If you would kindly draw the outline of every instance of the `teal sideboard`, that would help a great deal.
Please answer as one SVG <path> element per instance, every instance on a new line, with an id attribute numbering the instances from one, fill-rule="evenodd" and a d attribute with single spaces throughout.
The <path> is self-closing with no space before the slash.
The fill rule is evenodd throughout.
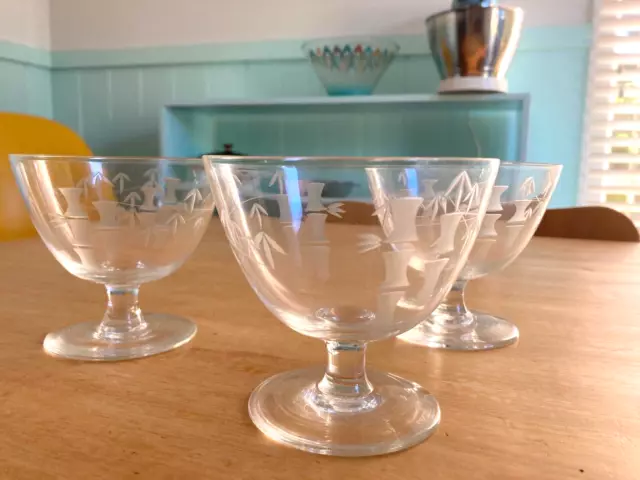
<path id="1" fill-rule="evenodd" d="M 232 143 L 235 150 L 251 155 L 286 155 L 299 156 L 324 155 L 389 156 L 483 156 L 512 161 L 525 161 L 529 100 L 528 95 L 510 94 L 506 95 L 394 95 L 268 99 L 257 101 L 226 101 L 206 103 L 169 105 L 164 108 L 161 121 L 161 153 L 166 156 L 196 156 L 221 148 L 224 143 Z"/>
<path id="2" fill-rule="evenodd" d="M 232 143 L 234 150 L 250 155 L 325 156 L 447 156 L 499 158 L 504 161 L 525 161 L 529 107 L 529 96 L 522 94 L 500 95 L 388 95 L 268 99 L 256 101 L 229 101 L 168 105 L 163 110 L 161 118 L 161 153 L 166 157 L 193 157 L 221 149 L 224 143 Z"/>

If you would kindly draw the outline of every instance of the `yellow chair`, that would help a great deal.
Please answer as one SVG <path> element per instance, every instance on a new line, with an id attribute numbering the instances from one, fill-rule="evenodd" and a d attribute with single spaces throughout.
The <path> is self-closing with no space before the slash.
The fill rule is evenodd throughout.
<path id="1" fill-rule="evenodd" d="M 69 128 L 57 122 L 44 118 L 24 114 L 0 112 L 0 241 L 5 241 L 32 236 L 36 233 L 13 175 L 9 160 L 9 154 L 77 155 L 82 156 L 92 155 L 91 151 L 82 138 Z"/>

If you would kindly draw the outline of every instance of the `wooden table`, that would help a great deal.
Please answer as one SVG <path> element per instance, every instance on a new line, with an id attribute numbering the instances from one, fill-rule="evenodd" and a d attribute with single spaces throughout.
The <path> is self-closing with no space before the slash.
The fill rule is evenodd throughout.
<path id="1" fill-rule="evenodd" d="M 200 330 L 192 345 L 170 353 L 133 362 L 94 364 L 51 359 L 41 351 L 44 334 L 67 324 L 102 316 L 104 296 L 100 286 L 73 278 L 59 266 L 39 239 L 0 244 L 0 366 L 0 478 L 5 479 L 295 479 L 403 480 L 418 479 L 640 479 L 640 245 L 536 238 L 515 264 L 503 272 L 473 284 L 468 303 L 515 320 L 523 336 L 518 346 L 486 353 L 459 353 L 425 349 L 390 340 L 371 347 L 370 363 L 421 383 L 437 396 L 443 411 L 442 425 L 430 440 L 408 451 L 383 457 L 348 459 L 317 456 L 286 448 L 269 441 L 253 427 L 245 408 L 249 393 L 263 379 L 278 372 L 325 362 L 323 344 L 290 331 L 267 312 L 248 286 L 218 229 L 214 224 L 196 254 L 177 274 L 142 289 L 143 308 L 186 315 L 198 322 Z"/>

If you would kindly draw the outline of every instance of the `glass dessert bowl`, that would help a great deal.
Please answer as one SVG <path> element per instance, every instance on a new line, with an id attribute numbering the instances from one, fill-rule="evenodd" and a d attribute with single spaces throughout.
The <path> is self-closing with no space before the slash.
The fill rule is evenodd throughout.
<path id="1" fill-rule="evenodd" d="M 440 412 L 437 401 L 421 386 L 392 374 L 365 370 L 366 343 L 393 337 L 414 327 L 437 306 L 456 278 L 465 261 L 481 225 L 499 163 L 491 159 L 258 158 L 210 157 L 205 158 L 222 224 L 236 258 L 250 285 L 271 313 L 293 330 L 326 342 L 328 357 L 327 368 L 313 368 L 282 373 L 264 381 L 249 398 L 249 413 L 257 428 L 274 440 L 313 453 L 346 456 L 363 456 L 387 453 L 407 448 L 427 438 L 439 424 Z M 363 180 L 370 195 L 362 200 L 369 208 L 366 218 L 346 220 L 353 204 L 321 197 L 326 184 L 312 179 L 339 180 L 343 175 Z M 276 186 L 276 192 L 243 188 L 243 184 Z M 437 193 L 442 202 L 434 209 L 431 201 Z"/>
<path id="2" fill-rule="evenodd" d="M 562 166 L 553 164 L 501 163 L 497 178 L 479 234 L 467 261 L 451 290 L 435 311 L 417 327 L 399 337 L 403 341 L 435 348 L 458 350 L 487 350 L 507 346 L 516 342 L 519 336 L 518 328 L 509 321 L 493 315 L 467 309 L 463 292 L 468 282 L 485 276 L 503 269 L 516 259 L 532 238 L 546 210 L 559 178 Z"/>
<path id="3" fill-rule="evenodd" d="M 156 314 L 143 315 L 138 305 L 138 291 L 141 284 L 167 277 L 183 264 L 199 244 L 213 213 L 213 196 L 200 159 L 43 156 L 17 155 L 11 158 L 15 175 L 35 226 L 45 244 L 62 266 L 73 275 L 89 281 L 105 285 L 108 298 L 107 308 L 102 320 L 76 324 L 47 335 L 44 342 L 44 350 L 53 355 L 72 359 L 100 361 L 133 359 L 167 351 L 186 343 L 195 335 L 197 328 L 191 321 L 174 315 Z"/>

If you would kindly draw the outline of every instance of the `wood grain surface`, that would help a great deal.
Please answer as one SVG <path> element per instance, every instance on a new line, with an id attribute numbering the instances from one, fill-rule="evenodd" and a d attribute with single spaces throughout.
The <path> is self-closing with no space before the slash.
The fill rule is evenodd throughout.
<path id="1" fill-rule="evenodd" d="M 46 333 L 70 323 L 102 317 L 104 305 L 103 287 L 76 279 L 62 269 L 38 238 L 0 244 L 0 479 L 347 479 L 351 480 L 474 479 L 640 479 L 640 248 L 637 244 L 536 238 L 516 262 L 503 272 L 471 284 L 468 304 L 510 319 L 520 326 L 522 338 L 517 346 L 493 352 L 467 353 L 430 350 L 390 340 L 370 347 L 369 364 L 415 380 L 436 394 L 443 411 L 442 425 L 430 440 L 408 451 L 381 457 L 350 459 L 316 456 L 274 444 L 253 427 L 245 406 L 251 390 L 264 378 L 283 371 L 325 362 L 323 343 L 294 333 L 270 315 L 250 289 L 231 254 L 216 219 L 196 253 L 174 276 L 141 287 L 142 308 L 188 316 L 198 323 L 200 331 L 191 345 L 173 352 L 136 361 L 105 364 L 64 361 L 45 356 L 40 345 Z"/>

